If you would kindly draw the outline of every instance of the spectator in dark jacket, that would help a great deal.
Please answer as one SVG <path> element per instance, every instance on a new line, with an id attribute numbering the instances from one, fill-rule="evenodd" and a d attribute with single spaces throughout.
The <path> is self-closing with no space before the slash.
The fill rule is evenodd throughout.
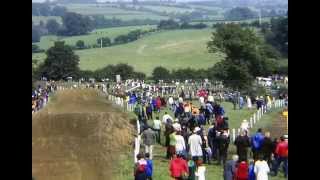
<path id="1" fill-rule="evenodd" d="M 270 167 L 271 161 L 271 157 L 273 150 L 273 143 L 270 137 L 270 132 L 266 132 L 265 135 L 264 140 L 262 146 L 262 150 L 261 150 L 264 157 L 264 161 L 265 159 Z"/>
<path id="2" fill-rule="evenodd" d="M 247 136 L 245 131 L 242 131 L 240 135 L 236 138 L 234 143 L 237 148 L 237 153 L 239 157 L 239 159 L 244 160 L 246 161 L 247 159 L 248 148 L 250 147 L 250 141 L 248 136 Z"/>

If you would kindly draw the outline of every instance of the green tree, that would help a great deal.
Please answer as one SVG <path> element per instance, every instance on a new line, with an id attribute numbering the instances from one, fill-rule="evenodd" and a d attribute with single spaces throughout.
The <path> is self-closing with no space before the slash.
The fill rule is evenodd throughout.
<path id="1" fill-rule="evenodd" d="M 272 18 L 271 21 L 271 30 L 266 33 L 265 34 L 265 38 L 266 42 L 267 42 L 273 46 L 278 50 L 285 56 L 289 55 L 288 54 L 288 17 L 284 17 L 286 18 L 276 18 L 278 19 Z"/>
<path id="2" fill-rule="evenodd" d="M 54 19 L 50 19 L 47 21 L 46 28 L 47 28 L 49 33 L 54 35 L 58 33 L 56 32 L 58 32 L 60 28 L 60 24 Z"/>
<path id="3" fill-rule="evenodd" d="M 64 30 L 65 35 L 69 35 L 70 36 L 87 34 L 89 32 L 93 29 L 93 23 L 91 19 L 87 16 L 83 16 L 83 15 L 72 12 L 66 12 L 62 18 L 63 24 L 65 27 L 65 32 Z"/>
<path id="4" fill-rule="evenodd" d="M 76 43 L 76 47 L 79 49 L 84 49 L 85 48 L 85 44 L 83 40 L 78 40 Z"/>
<path id="5" fill-rule="evenodd" d="M 58 41 L 56 42 L 55 42 L 54 46 L 50 48 L 46 51 L 46 56 L 47 56 L 43 64 L 40 65 L 39 70 L 42 76 L 44 76 L 48 78 L 48 79 L 59 80 L 64 79 L 70 76 L 72 77 L 76 77 L 78 75 L 79 71 L 79 58 L 73 51 L 70 46 L 66 45 L 65 45 L 64 41 Z"/>
<path id="6" fill-rule="evenodd" d="M 226 12 L 225 17 L 228 20 L 242 20 L 249 19 L 257 17 L 257 13 L 256 13 L 249 8 L 247 7 L 238 7 L 231 9 L 232 10 Z"/>
<path id="7" fill-rule="evenodd" d="M 121 63 L 114 66 L 114 72 L 113 76 L 115 79 L 115 75 L 120 75 L 122 80 L 126 79 L 129 79 L 133 77 L 134 72 L 134 68 L 131 66 L 127 64 Z"/>
<path id="8" fill-rule="evenodd" d="M 267 57 L 270 55 L 265 51 L 265 44 L 256 34 L 253 30 L 247 28 L 243 30 L 239 25 L 233 24 L 228 24 L 220 27 L 214 32 L 212 36 L 212 40 L 208 42 L 208 48 L 210 53 L 222 52 L 226 54 L 226 58 L 221 62 L 216 64 L 213 69 L 217 78 L 223 81 L 228 86 L 241 89 L 248 87 L 251 83 L 254 77 L 258 76 L 262 76 L 269 75 L 274 71 L 274 67 L 272 65 L 271 57 Z"/>
<path id="9" fill-rule="evenodd" d="M 34 89 L 36 80 L 37 80 L 37 73 L 36 70 L 37 72 L 37 67 L 38 61 L 36 59 L 32 59 L 32 89 Z"/>
<path id="10" fill-rule="evenodd" d="M 103 38 L 99 38 L 97 39 L 97 43 L 100 47 L 101 45 L 101 40 L 102 42 L 102 47 L 106 47 L 111 45 L 111 39 L 108 37 L 101 37 Z"/>
<path id="11" fill-rule="evenodd" d="M 127 35 L 121 35 L 117 36 L 114 40 L 115 45 L 116 44 L 120 44 L 127 43 L 129 38 L 128 37 Z"/>
<path id="12" fill-rule="evenodd" d="M 58 6 L 56 6 L 52 8 L 52 10 L 51 14 L 54 16 L 63 16 L 67 11 L 66 7 Z"/>
<path id="13" fill-rule="evenodd" d="M 40 42 L 40 36 L 41 38 L 40 34 L 41 36 L 39 29 L 35 27 L 32 27 L 32 43 L 36 42 Z"/>
<path id="14" fill-rule="evenodd" d="M 152 75 L 153 79 L 157 81 L 161 80 L 165 80 L 165 81 L 170 79 L 170 71 L 167 69 L 161 66 L 157 66 L 159 67 L 155 67 L 152 73 Z"/>

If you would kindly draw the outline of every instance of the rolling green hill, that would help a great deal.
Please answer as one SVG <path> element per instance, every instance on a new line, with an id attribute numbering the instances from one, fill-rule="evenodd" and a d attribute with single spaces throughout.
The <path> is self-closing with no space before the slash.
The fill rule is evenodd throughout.
<path id="1" fill-rule="evenodd" d="M 160 65 L 170 69 L 187 68 L 187 67 L 199 69 L 200 68 L 208 68 L 223 58 L 223 54 L 209 54 L 206 48 L 206 42 L 210 40 L 212 29 L 205 29 L 201 30 L 179 30 L 158 32 L 144 37 L 134 42 L 126 44 L 103 48 L 89 49 L 76 51 L 80 58 L 80 65 L 81 69 L 92 70 L 98 69 L 110 64 L 127 63 L 132 66 L 137 70 L 146 73 L 147 75 L 151 75 L 153 68 Z M 46 57 L 42 54 L 34 54 L 32 58 L 39 59 Z"/>
<path id="2" fill-rule="evenodd" d="M 86 45 L 91 45 L 96 44 L 96 40 L 101 37 L 108 37 L 112 39 L 120 35 L 129 33 L 131 31 L 139 29 L 144 30 L 146 30 L 157 27 L 154 25 L 147 25 L 143 26 L 133 26 L 119 27 L 111 28 L 97 29 L 87 35 L 74 36 L 68 37 L 60 37 L 53 35 L 46 36 L 42 36 L 40 42 L 34 44 L 38 45 L 41 49 L 47 49 L 52 46 L 54 45 L 54 41 L 61 40 L 65 41 L 67 45 L 68 44 L 71 45 L 75 45 L 78 40 L 82 40 L 84 41 Z"/>

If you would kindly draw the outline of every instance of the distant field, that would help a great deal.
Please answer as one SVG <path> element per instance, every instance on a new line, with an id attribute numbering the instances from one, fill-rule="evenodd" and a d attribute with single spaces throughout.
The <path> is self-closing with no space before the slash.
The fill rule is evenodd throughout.
<path id="1" fill-rule="evenodd" d="M 131 31 L 139 29 L 144 30 L 145 30 L 157 27 L 156 26 L 150 25 L 151 26 L 146 25 L 144 26 L 130 26 L 122 27 L 110 28 L 98 29 L 87 35 L 76 36 L 68 37 L 62 38 L 64 37 L 50 36 L 45 36 L 41 37 L 41 41 L 38 43 L 34 43 L 36 44 L 42 49 L 48 49 L 48 48 L 53 46 L 54 45 L 54 41 L 61 40 L 65 41 L 67 45 L 68 44 L 71 45 L 75 45 L 78 40 L 82 40 L 84 41 L 86 45 L 91 45 L 96 44 L 96 40 L 101 37 L 108 37 L 112 39 L 119 35 L 126 34 Z"/>
<path id="2" fill-rule="evenodd" d="M 184 8 L 173 7 L 165 6 L 156 6 L 147 5 L 143 6 L 143 7 L 154 10 L 155 11 L 161 12 L 176 13 L 181 13 L 190 12 L 194 11 L 192 9 Z"/>
<path id="3" fill-rule="evenodd" d="M 206 46 L 206 42 L 210 40 L 212 29 L 206 29 L 202 30 L 186 30 L 166 31 L 153 34 L 131 43 L 110 47 L 99 49 L 101 48 L 76 51 L 76 52 L 80 57 L 80 65 L 81 69 L 92 70 L 98 69 L 110 64 L 127 63 L 132 66 L 138 71 L 144 72 L 148 75 L 151 75 L 153 68 L 162 65 L 169 69 L 187 68 L 188 67 L 199 69 L 200 68 L 208 68 L 223 58 L 223 54 L 212 54 L 207 52 Z M 38 59 L 42 59 L 45 56 L 38 54 L 33 55 L 38 57 Z"/>
<path id="4" fill-rule="evenodd" d="M 32 16 L 32 20 L 34 23 L 35 24 L 39 24 L 41 20 L 42 21 L 45 23 L 50 19 L 55 19 L 58 23 L 62 24 L 62 20 L 61 17 L 57 16 Z"/>
<path id="5" fill-rule="evenodd" d="M 104 5 L 101 5 L 97 6 L 93 4 L 84 5 L 82 4 L 69 4 L 65 6 L 69 11 L 78 13 L 86 15 L 95 15 L 100 14 L 98 15 L 103 15 L 107 18 L 111 18 L 115 17 L 123 20 L 142 19 L 148 19 L 146 18 L 157 20 L 166 19 L 169 17 L 161 16 L 148 12 L 125 10 L 116 7 Z"/>
<path id="6" fill-rule="evenodd" d="M 138 14 L 128 14 L 114 15 L 110 14 L 112 15 L 104 15 L 106 19 L 107 18 L 110 19 L 114 17 L 118 19 L 125 20 L 123 21 L 127 20 L 131 20 L 136 19 L 141 20 L 148 19 L 161 21 L 160 20 L 170 19 L 169 18 L 168 16 L 162 16 L 150 13 L 144 12 L 142 12 Z"/>

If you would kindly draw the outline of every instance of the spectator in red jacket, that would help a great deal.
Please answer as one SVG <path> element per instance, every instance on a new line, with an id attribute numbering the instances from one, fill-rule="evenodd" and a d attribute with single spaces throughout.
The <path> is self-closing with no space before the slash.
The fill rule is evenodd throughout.
<path id="1" fill-rule="evenodd" d="M 276 176 L 278 172 L 278 169 L 281 163 L 283 163 L 285 177 L 287 177 L 288 171 L 288 139 L 287 135 L 280 137 L 280 142 L 277 144 L 275 152 L 275 158 L 276 162 L 274 167 L 273 168 L 274 175 Z"/>
<path id="2" fill-rule="evenodd" d="M 162 104 L 160 96 L 159 95 L 156 99 L 156 108 L 159 113 L 160 111 L 160 109 Z"/>
<path id="3" fill-rule="evenodd" d="M 235 175 L 235 180 L 248 180 L 249 172 L 249 167 L 248 163 L 244 160 L 243 160 L 238 164 L 237 169 Z"/>
<path id="4" fill-rule="evenodd" d="M 170 162 L 169 171 L 170 169 L 170 174 L 172 178 L 172 180 L 181 180 L 182 176 L 188 176 L 186 175 L 190 172 L 189 171 L 188 165 L 186 160 L 185 160 L 179 155 L 174 154 L 172 160 Z"/>

